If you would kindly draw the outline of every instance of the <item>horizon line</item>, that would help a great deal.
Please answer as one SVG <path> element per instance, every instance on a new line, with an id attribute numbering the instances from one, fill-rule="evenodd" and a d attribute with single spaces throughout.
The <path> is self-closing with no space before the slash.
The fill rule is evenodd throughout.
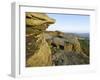
<path id="1" fill-rule="evenodd" d="M 45 30 L 48 31 L 58 31 L 66 33 L 91 33 L 89 32 L 76 32 L 68 31 L 64 32 L 66 31 L 54 30 Z"/>

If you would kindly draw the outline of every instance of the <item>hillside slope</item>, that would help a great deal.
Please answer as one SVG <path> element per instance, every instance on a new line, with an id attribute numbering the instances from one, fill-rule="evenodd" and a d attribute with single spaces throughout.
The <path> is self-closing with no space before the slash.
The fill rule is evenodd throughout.
<path id="1" fill-rule="evenodd" d="M 82 42 L 81 43 L 79 39 L 76 35 L 69 33 L 65 33 L 58 31 L 46 31 L 45 33 L 45 37 L 48 43 L 51 48 L 52 56 L 53 65 L 70 65 L 85 64 L 89 64 L 89 55 L 88 55 L 85 53 L 84 52 L 90 53 L 86 51 L 83 52 L 83 47 Z M 88 48 L 86 47 L 85 47 L 84 48 Z M 85 43 L 84 45 L 86 45 Z"/>

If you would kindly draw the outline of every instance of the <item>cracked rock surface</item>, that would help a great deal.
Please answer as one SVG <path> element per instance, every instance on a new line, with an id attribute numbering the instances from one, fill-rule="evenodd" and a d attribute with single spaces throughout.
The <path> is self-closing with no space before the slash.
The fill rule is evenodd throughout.
<path id="1" fill-rule="evenodd" d="M 44 35 L 44 31 L 47 29 L 50 24 L 54 24 L 55 20 L 51 18 L 50 18 L 45 14 L 41 13 L 27 12 L 26 13 L 26 65 L 27 67 L 40 66 L 48 66 L 52 65 L 51 55 L 51 51 L 49 46 L 48 45 L 48 44 L 45 39 Z"/>

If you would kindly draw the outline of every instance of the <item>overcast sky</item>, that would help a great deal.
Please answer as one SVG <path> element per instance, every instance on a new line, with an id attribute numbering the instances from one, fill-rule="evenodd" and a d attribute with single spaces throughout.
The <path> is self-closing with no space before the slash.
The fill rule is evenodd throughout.
<path id="1" fill-rule="evenodd" d="M 88 33 L 89 31 L 89 27 L 90 25 L 89 20 L 90 22 L 90 17 L 89 16 L 81 15 L 77 15 L 71 14 L 73 15 L 69 14 L 47 14 L 48 16 L 56 20 L 55 24 L 50 25 L 47 30 L 51 31 L 55 31 L 58 30 L 64 32 L 80 33 Z"/>

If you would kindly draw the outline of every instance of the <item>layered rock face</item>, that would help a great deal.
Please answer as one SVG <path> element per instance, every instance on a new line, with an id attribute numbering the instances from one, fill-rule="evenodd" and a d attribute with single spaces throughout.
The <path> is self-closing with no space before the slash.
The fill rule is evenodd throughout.
<path id="1" fill-rule="evenodd" d="M 47 31 L 46 33 L 45 31 L 45 37 L 48 42 L 52 45 L 63 50 L 65 51 L 63 52 L 69 52 L 73 51 L 78 53 L 82 51 L 81 48 L 80 44 L 77 37 L 72 34 L 66 34 L 68 33 L 64 34 L 63 32 L 55 31 L 56 32 L 51 31 Z"/>
<path id="2" fill-rule="evenodd" d="M 27 12 L 26 13 L 26 65 L 27 67 L 40 66 L 48 66 L 52 65 L 52 59 L 50 58 L 52 58 L 51 54 L 52 56 L 51 52 L 50 47 L 49 47 L 47 42 L 46 41 L 44 36 L 44 32 L 48 27 L 50 24 L 54 24 L 55 20 L 49 17 L 45 14 L 41 13 Z"/>
<path id="3" fill-rule="evenodd" d="M 51 48 L 52 55 L 52 59 L 53 65 L 72 65 L 85 64 L 89 64 L 89 56 L 85 54 L 82 50 L 82 48 L 77 36 L 74 35 L 70 33 L 65 33 L 57 31 L 53 32 L 55 31 L 49 31 L 45 32 L 45 37 L 47 41 Z"/>

